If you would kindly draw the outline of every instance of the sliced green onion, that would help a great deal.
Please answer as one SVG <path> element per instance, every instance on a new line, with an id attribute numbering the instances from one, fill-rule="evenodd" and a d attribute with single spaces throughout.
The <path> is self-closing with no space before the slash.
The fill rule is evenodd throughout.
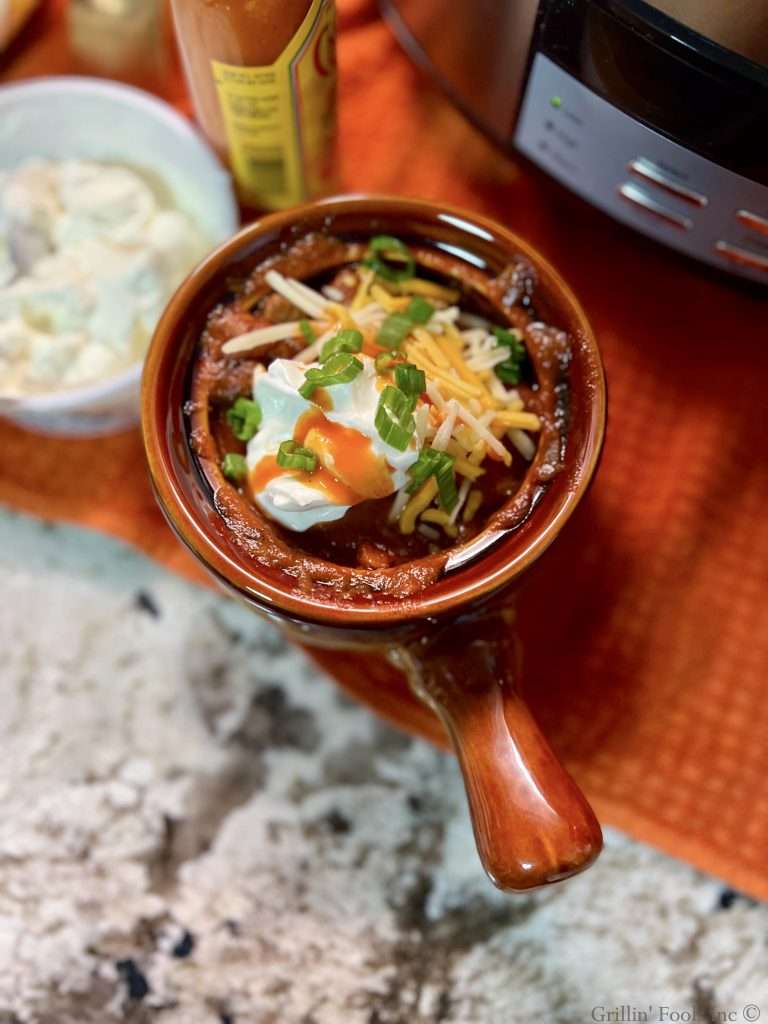
<path id="1" fill-rule="evenodd" d="M 360 331 L 353 329 L 345 329 L 338 332 L 335 337 L 328 340 L 322 347 L 320 355 L 320 361 L 324 363 L 332 356 L 340 352 L 344 352 L 353 353 L 360 352 L 363 346 L 363 336 Z"/>
<path id="2" fill-rule="evenodd" d="M 262 418 L 262 412 L 258 402 L 241 396 L 237 398 L 226 414 L 226 421 L 234 434 L 239 440 L 247 442 L 253 437 L 259 428 Z"/>
<path id="3" fill-rule="evenodd" d="M 509 354 L 506 360 L 495 367 L 496 375 L 503 383 L 514 386 L 520 382 L 521 368 L 526 356 L 526 351 L 522 341 L 522 337 L 519 331 L 515 329 L 511 331 L 501 327 L 493 327 L 492 331 L 498 343 L 509 348 Z"/>
<path id="4" fill-rule="evenodd" d="M 397 349 L 411 331 L 413 324 L 410 318 L 404 313 L 392 313 L 387 316 L 381 325 L 377 333 L 376 340 L 377 344 L 384 348 Z"/>
<path id="5" fill-rule="evenodd" d="M 379 352 L 375 358 L 375 368 L 378 373 L 382 373 L 386 372 L 396 365 L 396 359 L 388 352 Z"/>
<path id="6" fill-rule="evenodd" d="M 395 383 L 398 388 L 406 394 L 412 396 L 419 396 L 426 390 L 426 380 L 424 371 L 409 363 L 400 363 L 395 368 Z"/>
<path id="7" fill-rule="evenodd" d="M 430 476 L 434 476 L 438 485 L 438 497 L 441 507 L 447 511 L 451 511 L 458 500 L 454 469 L 455 458 L 446 452 L 427 447 L 422 449 L 416 462 L 410 467 L 409 471 L 412 481 L 408 488 L 410 494 L 419 489 Z"/>
<path id="8" fill-rule="evenodd" d="M 420 296 L 415 296 L 410 301 L 405 313 L 413 323 L 422 325 L 427 323 L 431 318 L 435 310 L 434 306 L 424 298 Z"/>
<path id="9" fill-rule="evenodd" d="M 392 447 L 399 451 L 405 451 L 416 429 L 413 415 L 414 399 L 395 387 L 388 385 L 383 390 L 380 397 L 375 417 L 375 425 L 381 439 Z"/>
<path id="10" fill-rule="evenodd" d="M 304 319 L 299 321 L 299 328 L 308 346 L 316 340 L 316 334 L 308 320 Z"/>
<path id="11" fill-rule="evenodd" d="M 438 469 L 435 475 L 438 483 L 438 492 L 439 504 L 446 511 L 450 513 L 458 500 L 458 494 L 453 466 L 453 456 L 447 456 L 452 461 L 443 463 Z"/>
<path id="12" fill-rule="evenodd" d="M 221 469 L 224 476 L 228 479 L 235 483 L 240 483 L 246 478 L 248 470 L 246 460 L 243 455 L 235 453 L 226 453 L 221 463 Z"/>
<path id="13" fill-rule="evenodd" d="M 278 465 L 283 468 L 294 469 L 311 473 L 317 468 L 318 462 L 317 457 L 311 449 L 300 445 L 292 440 L 286 440 L 280 444 L 276 458 Z"/>
<path id="14" fill-rule="evenodd" d="M 373 269 L 377 275 L 389 281 L 395 282 L 409 279 L 414 275 L 416 264 L 413 255 L 407 246 L 400 240 L 392 236 L 380 235 L 371 238 L 369 250 L 370 254 L 364 262 Z"/>
<path id="15" fill-rule="evenodd" d="M 377 334 L 376 340 L 378 345 L 391 349 L 398 348 L 408 335 L 415 324 L 423 324 L 427 322 L 434 311 L 434 307 L 421 297 L 415 297 L 404 312 L 394 313 L 388 315 L 383 322 Z"/>
<path id="16" fill-rule="evenodd" d="M 412 479 L 412 481 L 408 488 L 408 493 L 414 493 L 433 473 L 439 458 L 443 453 L 429 447 L 426 447 L 421 450 L 415 463 L 409 468 L 408 472 Z"/>
<path id="17" fill-rule="evenodd" d="M 299 390 L 299 394 L 306 399 L 310 399 L 315 390 L 320 387 L 326 387 L 343 383 L 347 383 L 355 379 L 363 369 L 363 364 L 352 355 L 346 352 L 340 352 L 330 357 L 321 367 L 307 370 L 304 383 Z"/>

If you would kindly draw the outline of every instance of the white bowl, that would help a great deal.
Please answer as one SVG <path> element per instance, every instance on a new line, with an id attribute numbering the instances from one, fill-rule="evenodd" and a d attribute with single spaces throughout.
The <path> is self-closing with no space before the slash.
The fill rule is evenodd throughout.
<path id="1" fill-rule="evenodd" d="M 55 159 L 89 159 L 129 164 L 163 180 L 174 204 L 192 218 L 212 247 L 229 237 L 238 228 L 238 210 L 230 178 L 206 143 L 186 119 L 165 102 L 136 88 L 101 80 L 77 77 L 51 77 L 0 87 L 0 169 L 10 169 L 32 157 Z M 126 427 L 138 421 L 141 362 L 114 377 L 81 387 L 14 398 L 0 398 L 0 413 L 28 427 L 48 433 L 79 435 L 105 433 Z"/>

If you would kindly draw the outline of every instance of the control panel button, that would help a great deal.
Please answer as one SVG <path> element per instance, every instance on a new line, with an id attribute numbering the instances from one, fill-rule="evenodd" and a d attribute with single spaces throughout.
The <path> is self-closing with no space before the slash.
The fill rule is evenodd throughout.
<path id="1" fill-rule="evenodd" d="M 657 187 L 682 200 L 698 207 L 705 207 L 709 203 L 706 195 L 682 185 L 656 164 L 644 157 L 638 157 L 629 163 L 628 168 L 631 172 L 651 183 Z"/>
<path id="2" fill-rule="evenodd" d="M 723 258 L 734 264 L 768 272 L 768 257 L 732 244 L 724 241 L 718 241 L 715 246 L 716 252 Z"/>
<path id="3" fill-rule="evenodd" d="M 768 218 L 759 215 L 744 209 L 737 211 L 737 219 L 743 226 L 768 236 Z"/>
<path id="4" fill-rule="evenodd" d="M 693 225 L 690 219 L 662 205 L 636 185 L 628 182 L 619 186 L 618 193 L 622 198 L 647 213 L 681 230 L 690 230 Z"/>

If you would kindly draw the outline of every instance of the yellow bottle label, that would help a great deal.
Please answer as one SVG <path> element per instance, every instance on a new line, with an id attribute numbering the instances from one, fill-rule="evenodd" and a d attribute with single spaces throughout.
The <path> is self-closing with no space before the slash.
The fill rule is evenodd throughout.
<path id="1" fill-rule="evenodd" d="M 260 67 L 245 67 L 212 61 L 213 74 L 223 114 L 231 166 L 243 201 L 252 206 L 275 208 L 291 206 L 329 190 L 333 178 L 336 94 L 335 39 L 335 5 L 333 0 L 313 0 L 308 13 L 291 41 L 274 64 Z"/>
<path id="2" fill-rule="evenodd" d="M 9 42 L 21 25 L 40 0 L 0 0 L 0 48 Z"/>

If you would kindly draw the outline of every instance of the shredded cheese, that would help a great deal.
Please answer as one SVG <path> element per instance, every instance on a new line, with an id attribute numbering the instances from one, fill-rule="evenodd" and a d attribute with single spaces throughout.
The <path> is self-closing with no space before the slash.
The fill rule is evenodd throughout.
<path id="1" fill-rule="evenodd" d="M 458 533 L 456 526 L 451 522 L 449 514 L 443 510 L 435 508 L 427 508 L 421 515 L 421 521 L 424 521 L 442 526 L 446 534 L 450 537 L 455 538 Z"/>
<path id="2" fill-rule="evenodd" d="M 335 303 L 331 303 L 328 307 L 329 312 L 335 316 L 342 328 L 348 329 L 359 330 L 359 326 L 347 308 L 341 304 Z"/>
<path id="3" fill-rule="evenodd" d="M 463 340 L 459 332 L 450 324 L 446 324 L 446 331 L 448 338 L 441 340 L 441 349 L 453 367 L 465 381 L 478 387 L 482 388 L 482 384 L 467 364 L 461 353 L 463 345 Z"/>
<path id="4" fill-rule="evenodd" d="M 518 398 L 511 398 L 505 402 L 503 406 L 503 411 L 506 413 L 512 413 L 524 410 L 524 402 Z M 500 404 L 497 399 L 497 405 Z"/>
<path id="5" fill-rule="evenodd" d="M 323 333 L 313 342 L 294 357 L 295 361 L 299 362 L 305 365 L 315 361 L 319 356 L 325 342 L 334 337 L 338 330 L 335 325 Z"/>
<path id="6" fill-rule="evenodd" d="M 488 409 L 495 407 L 496 401 L 486 387 L 480 375 L 475 372 L 468 364 L 462 351 L 462 339 L 460 334 L 448 324 L 446 329 L 449 337 L 439 339 L 438 344 L 453 368 L 459 375 L 463 381 L 476 389 L 475 396 L 481 407 Z"/>
<path id="7" fill-rule="evenodd" d="M 456 522 L 461 511 L 466 501 L 473 483 L 470 479 L 465 478 L 460 485 L 458 493 L 458 500 L 451 512 L 450 518 L 452 523 Z"/>
<path id="8" fill-rule="evenodd" d="M 507 389 L 494 373 L 489 376 L 488 388 L 491 394 L 500 404 L 506 408 L 510 407 L 510 403 L 521 401 L 520 409 L 523 407 L 518 391 L 515 389 Z"/>
<path id="9" fill-rule="evenodd" d="M 416 521 L 420 514 L 431 504 L 438 492 L 438 483 L 434 476 L 430 476 L 414 495 L 410 499 L 400 515 L 400 529 L 403 534 L 409 534 L 414 532 Z"/>
<path id="10" fill-rule="evenodd" d="M 454 430 L 454 436 L 465 451 L 471 451 L 478 439 L 471 429 L 464 424 Z"/>
<path id="11" fill-rule="evenodd" d="M 434 365 L 423 353 L 423 349 L 417 345 L 409 344 L 406 348 L 407 358 L 424 371 L 426 375 L 440 382 L 443 391 L 451 397 L 467 399 L 473 397 L 479 397 L 482 393 L 481 388 L 458 379 L 449 372 Z"/>
<path id="12" fill-rule="evenodd" d="M 328 303 L 320 294 L 292 279 L 288 279 L 276 270 L 269 270 L 265 276 L 266 282 L 272 287 L 274 291 L 281 295 L 303 312 L 315 319 L 322 319 Z"/>
<path id="13" fill-rule="evenodd" d="M 292 321 L 255 329 L 227 340 L 222 346 L 221 352 L 226 355 L 232 355 L 244 352 L 252 351 L 279 341 L 300 336 L 301 330 L 298 321 Z"/>
<path id="14" fill-rule="evenodd" d="M 457 318 L 460 326 L 470 328 L 481 329 L 487 332 L 491 329 L 492 325 L 490 321 L 481 316 L 460 310 Z"/>
<path id="15" fill-rule="evenodd" d="M 395 312 L 404 310 L 407 307 L 409 300 L 392 296 L 381 285 L 373 284 L 370 290 L 372 296 L 383 308 L 389 312 Z"/>
<path id="16" fill-rule="evenodd" d="M 476 442 L 469 456 L 469 460 L 473 465 L 477 465 L 481 464 L 485 457 L 486 453 L 486 444 L 481 440 Z"/>
<path id="17" fill-rule="evenodd" d="M 458 431 L 454 431 L 454 436 L 449 442 L 446 449 L 448 453 L 452 455 L 456 459 L 465 459 L 467 454 L 467 449 L 456 439 L 455 435 Z"/>
<path id="18" fill-rule="evenodd" d="M 507 466 L 511 463 L 511 456 L 508 450 L 480 420 L 461 405 L 459 405 L 459 415 L 464 421 L 478 436 L 478 437 L 486 442 L 488 449 L 500 457 Z"/>
<path id="19" fill-rule="evenodd" d="M 451 521 L 455 523 L 467 499 L 471 489 L 473 481 L 469 478 L 465 478 L 462 483 L 459 489 L 459 498 L 451 513 Z M 473 465 L 479 465 L 485 457 L 486 451 L 486 446 L 484 441 L 477 441 L 468 457 L 468 461 Z"/>
<path id="20" fill-rule="evenodd" d="M 451 399 L 448 404 L 444 419 L 437 431 L 432 442 L 431 448 L 441 451 L 445 451 L 452 435 L 455 425 L 457 417 L 457 404 L 455 400 Z"/>
<path id="21" fill-rule="evenodd" d="M 306 297 L 307 301 L 313 301 L 318 303 L 325 308 L 327 301 L 322 294 L 313 289 L 301 280 L 291 278 L 289 279 L 300 293 Z"/>
<path id="22" fill-rule="evenodd" d="M 510 441 L 523 458 L 530 462 L 534 457 L 536 452 L 536 445 L 528 435 L 519 429 L 510 429 L 507 435 Z"/>
<path id="23" fill-rule="evenodd" d="M 474 358 L 479 355 L 486 354 L 493 345 L 489 345 L 486 334 L 482 331 L 474 330 L 467 330 L 460 332 L 455 328 L 450 333 L 453 338 L 466 349 L 468 358 Z"/>
<path id="24" fill-rule="evenodd" d="M 479 508 L 482 503 L 483 497 L 481 491 L 475 489 L 471 491 L 467 500 L 462 516 L 462 523 L 468 523 L 473 519 Z"/>
<path id="25" fill-rule="evenodd" d="M 359 310 L 354 310 L 354 318 L 359 325 L 374 328 L 378 328 L 385 318 L 387 314 L 385 310 L 377 303 L 372 303 Z"/>
<path id="26" fill-rule="evenodd" d="M 473 481 L 475 481 L 485 474 L 485 470 L 478 466 L 474 465 L 466 459 L 462 457 L 457 457 L 454 463 L 454 467 L 457 473 Z"/>
<path id="27" fill-rule="evenodd" d="M 404 509 L 408 503 L 410 496 L 408 492 L 409 483 L 404 486 L 397 492 L 394 499 L 388 515 L 388 521 L 391 523 L 398 522 Z"/>
<path id="28" fill-rule="evenodd" d="M 452 304 L 458 301 L 460 295 L 459 291 L 442 286 L 434 282 L 418 278 L 412 278 L 398 283 L 398 287 L 400 291 L 406 294 L 429 297 L 445 301 Z"/>
<path id="29" fill-rule="evenodd" d="M 427 524 L 420 523 L 417 528 L 417 532 L 433 542 L 439 541 L 440 537 L 439 531 Z"/>
<path id="30" fill-rule="evenodd" d="M 373 270 L 369 268 L 362 268 L 359 272 L 359 284 L 350 307 L 352 311 L 357 311 L 362 310 L 365 306 L 368 298 L 369 290 L 375 275 Z"/>
<path id="31" fill-rule="evenodd" d="M 426 404 L 421 404 L 414 413 L 414 418 L 416 426 L 416 433 L 420 446 L 423 445 L 425 439 L 430 430 L 430 406 Z"/>
<path id="32" fill-rule="evenodd" d="M 432 319 L 437 322 L 443 324 L 449 323 L 453 324 L 457 322 L 460 312 L 459 307 L 454 305 L 445 308 L 436 310 Z"/>
<path id="33" fill-rule="evenodd" d="M 489 370 L 506 361 L 509 355 L 509 350 L 506 348 L 497 348 L 487 353 L 484 352 L 476 356 L 469 358 L 466 362 L 468 367 L 473 370 Z"/>
<path id="34" fill-rule="evenodd" d="M 430 399 L 439 410 L 444 411 L 447 407 L 447 403 L 439 389 L 434 382 L 427 379 L 426 388 L 426 393 Z"/>
<path id="35" fill-rule="evenodd" d="M 527 430 L 535 432 L 541 430 L 541 422 L 538 416 L 533 413 L 521 411 L 514 411 L 503 410 L 494 413 L 493 424 L 499 423 L 507 427 Z"/>
<path id="36" fill-rule="evenodd" d="M 412 333 L 419 343 L 421 349 L 435 364 L 435 365 L 444 369 L 450 369 L 451 364 L 445 355 L 440 345 L 435 340 L 430 333 L 423 328 L 417 326 Z"/>

